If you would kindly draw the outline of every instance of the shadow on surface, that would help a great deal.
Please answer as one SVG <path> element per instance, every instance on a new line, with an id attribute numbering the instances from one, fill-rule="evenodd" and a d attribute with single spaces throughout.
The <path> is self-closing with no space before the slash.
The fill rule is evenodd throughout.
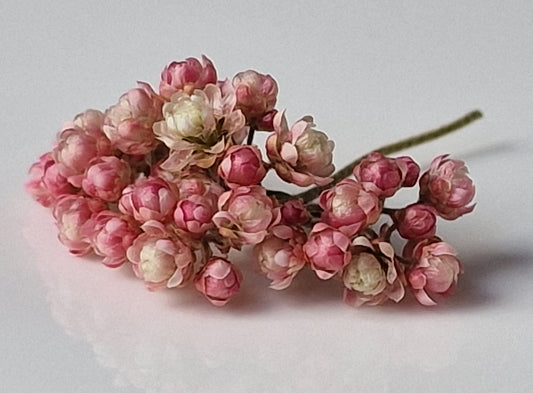
<path id="1" fill-rule="evenodd" d="M 515 296 L 510 292 L 514 292 L 520 289 L 513 288 L 512 283 L 518 281 L 514 278 L 531 273 L 533 265 L 532 262 L 533 255 L 526 251 L 517 250 L 512 252 L 505 252 L 499 251 L 474 254 L 464 258 L 465 262 L 465 272 L 460 278 L 460 283 L 453 297 L 450 298 L 448 303 L 453 307 L 469 308 L 479 306 L 495 306 L 506 302 L 508 298 L 512 298 Z"/>
<path id="2" fill-rule="evenodd" d="M 485 145 L 477 146 L 463 150 L 460 155 L 460 159 L 468 162 L 472 160 L 485 158 L 488 157 L 493 158 L 500 155 L 521 150 L 524 146 L 518 142 L 504 141 L 506 142 L 496 142 L 489 145 Z"/>
<path id="3" fill-rule="evenodd" d="M 466 272 L 460 276 L 458 285 L 453 296 L 446 298 L 434 297 L 439 305 L 430 309 L 434 312 L 487 308 L 507 303 L 515 299 L 521 288 L 513 288 L 509 283 L 517 282 L 517 277 L 531 275 L 533 266 L 533 255 L 527 251 L 514 250 L 507 252 L 486 250 L 486 252 L 463 255 L 462 261 Z M 342 302 L 343 285 L 339 280 L 333 279 L 326 281 L 319 280 L 311 270 L 307 269 L 297 276 L 290 287 L 282 291 L 269 290 L 267 279 L 254 272 L 249 272 L 246 278 L 247 283 L 240 297 L 235 299 L 233 304 L 228 304 L 228 308 L 236 312 L 265 312 L 268 308 L 286 307 L 298 309 L 303 308 L 311 308 L 319 305 L 330 304 L 334 306 Z M 428 311 L 428 308 L 420 305 L 416 302 L 408 290 L 404 299 L 398 305 L 392 302 L 376 307 L 363 307 L 361 309 L 392 312 Z"/>

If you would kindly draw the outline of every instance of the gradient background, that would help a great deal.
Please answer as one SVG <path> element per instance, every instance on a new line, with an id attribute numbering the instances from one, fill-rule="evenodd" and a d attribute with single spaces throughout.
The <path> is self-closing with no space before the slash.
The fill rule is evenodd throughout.
<path id="1" fill-rule="evenodd" d="M 3 0 L 0 4 L 1 167 L 0 384 L 6 392 L 130 393 L 205 392 L 529 392 L 533 390 L 533 260 L 532 231 L 533 3 L 528 1 L 423 2 L 419 1 L 225 1 L 31 2 Z M 473 109 L 481 109 L 486 117 L 460 132 L 439 141 L 407 151 L 425 167 L 436 154 L 448 153 L 467 162 L 478 189 L 476 213 L 452 223 L 441 222 L 438 234 L 457 247 L 466 269 L 455 295 L 436 308 L 427 310 L 411 301 L 398 305 L 353 310 L 340 301 L 342 291 L 335 281 L 322 282 L 306 273 L 282 294 L 267 289 L 267 280 L 246 268 L 243 295 L 223 309 L 213 308 L 192 290 L 150 293 L 125 269 L 110 271 L 90 258 L 75 259 L 56 240 L 56 230 L 49 214 L 21 191 L 28 166 L 49 148 L 61 124 L 86 108 L 106 109 L 139 80 L 157 85 L 160 71 L 169 62 L 203 54 L 211 58 L 222 78 L 250 68 L 273 75 L 280 85 L 278 108 L 287 108 L 289 123 L 307 114 L 336 142 L 335 161 L 338 166 L 385 143 L 446 123 Z M 293 190 L 270 177 L 267 186 Z M 413 198 L 410 193 L 399 195 L 398 204 Z M 245 265 L 250 256 L 245 254 L 236 259 Z"/>

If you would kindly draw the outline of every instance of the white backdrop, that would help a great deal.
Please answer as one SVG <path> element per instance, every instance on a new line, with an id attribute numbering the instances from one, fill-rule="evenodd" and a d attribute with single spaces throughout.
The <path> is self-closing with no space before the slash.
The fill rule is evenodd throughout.
<path id="1" fill-rule="evenodd" d="M 0 279 L 0 382 L 8 392 L 350 392 L 530 392 L 533 388 L 532 349 L 533 262 L 531 197 L 533 100 L 533 3 L 526 1 L 423 2 L 419 1 L 227 1 L 29 2 L 4 0 L 0 5 L 0 62 L 2 155 L 1 214 L 2 273 Z M 436 154 L 449 153 L 466 161 L 477 186 L 476 213 L 440 227 L 439 233 L 458 249 L 466 268 L 455 297 L 429 310 L 410 302 L 400 306 L 353 309 L 341 303 L 339 286 L 306 276 L 283 294 L 269 290 L 265 279 L 247 271 L 243 297 L 218 310 L 190 291 L 151 294 L 124 269 L 112 272 L 90 258 L 72 258 L 56 240 L 56 231 L 49 213 L 25 196 L 22 187 L 28 166 L 49 147 L 61 124 L 87 108 L 106 109 L 139 79 L 157 85 L 160 71 L 169 62 L 203 54 L 211 58 L 222 78 L 250 68 L 273 75 L 280 85 L 278 108 L 286 108 L 290 123 L 307 114 L 336 142 L 335 161 L 338 166 L 380 145 L 445 123 L 479 107 L 486 117 L 458 133 L 409 152 L 425 166 Z"/>

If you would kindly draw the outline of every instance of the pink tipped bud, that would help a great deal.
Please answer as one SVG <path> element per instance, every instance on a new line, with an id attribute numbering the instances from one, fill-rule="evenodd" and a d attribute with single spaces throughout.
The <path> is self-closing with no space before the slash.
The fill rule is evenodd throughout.
<path id="1" fill-rule="evenodd" d="M 274 117 L 273 122 L 274 132 L 267 139 L 266 146 L 267 154 L 273 166 L 279 177 L 286 181 L 303 187 L 313 184 L 323 186 L 334 180 L 329 177 L 334 171 L 333 158 L 332 154 L 334 147 L 334 142 L 328 139 L 326 134 L 314 128 L 313 119 L 307 116 L 298 121 L 289 129 L 284 112 L 278 112 Z"/>
<path id="2" fill-rule="evenodd" d="M 270 288 L 278 290 L 287 288 L 292 282 L 297 273 L 303 268 L 306 262 L 302 247 L 306 240 L 306 235 L 302 230 L 283 225 L 280 225 L 273 228 L 270 235 L 265 240 L 254 247 L 254 255 L 261 269 L 271 281 Z"/>
<path id="3" fill-rule="evenodd" d="M 425 202 L 435 207 L 439 215 L 445 219 L 452 220 L 472 211 L 475 205 L 466 206 L 473 200 L 475 192 L 475 188 L 472 181 L 468 176 L 468 171 L 463 161 L 458 160 L 448 159 L 446 155 L 442 155 L 435 158 L 432 162 L 428 171 L 423 174 L 420 180 L 420 199 Z"/>
<path id="4" fill-rule="evenodd" d="M 303 246 L 303 250 L 312 268 L 320 279 L 326 280 L 332 277 L 341 271 L 349 262 L 351 258 L 350 245 L 350 238 L 343 233 L 329 226 L 322 223 L 317 223 L 313 228 L 307 241 Z"/>
<path id="5" fill-rule="evenodd" d="M 422 304 L 426 306 L 431 306 L 437 303 L 429 296 L 435 294 L 443 296 L 448 296 L 452 294 L 456 286 L 459 274 L 463 272 L 462 264 L 456 257 L 456 252 L 448 243 L 426 239 L 413 246 L 409 247 L 412 251 L 411 257 L 417 262 L 408 270 L 407 278 L 410 286 L 417 300 Z"/>
<path id="6" fill-rule="evenodd" d="M 355 177 L 361 184 L 365 190 L 372 192 L 381 198 L 391 197 L 403 185 L 408 166 L 403 160 L 398 161 L 392 158 L 385 157 L 380 153 L 374 152 L 369 155 L 358 164 L 354 169 L 353 173 Z"/>
<path id="7" fill-rule="evenodd" d="M 82 188 L 90 196 L 99 198 L 105 201 L 112 202 L 117 201 L 120 197 L 124 188 L 130 184 L 132 176 L 132 172 L 128 163 L 114 156 L 107 156 L 93 159 L 82 180 Z"/>
<path id="8" fill-rule="evenodd" d="M 246 186 L 258 184 L 262 181 L 266 174 L 266 169 L 263 163 L 260 150 L 256 146 L 244 145 L 237 145 L 229 148 L 224 158 L 218 168 L 218 173 L 220 177 L 224 179 L 227 185 L 231 188 L 242 186 Z"/>
<path id="9" fill-rule="evenodd" d="M 148 84 L 139 82 L 139 86 L 130 90 L 121 96 L 118 103 L 111 107 L 106 111 L 105 124 L 102 130 L 112 142 L 114 146 L 123 152 L 129 154 L 137 154 L 144 155 L 154 150 L 158 144 L 152 129 L 155 122 L 162 119 L 162 108 L 163 100 L 158 96 Z"/>
<path id="10" fill-rule="evenodd" d="M 101 200 L 75 195 L 66 195 L 59 198 L 56 203 L 53 210 L 53 215 L 56 221 L 56 225 L 59 231 L 59 239 L 64 245 L 68 247 L 71 254 L 78 256 L 83 256 L 90 252 L 92 248 L 90 239 L 85 232 L 83 226 L 92 218 L 93 214 L 97 213 L 105 209 L 105 205 Z"/>
<path id="11" fill-rule="evenodd" d="M 218 211 L 213 217 L 213 221 L 222 236 L 233 242 L 236 247 L 240 247 L 240 244 L 257 244 L 261 242 L 268 233 L 269 228 L 279 223 L 280 219 L 279 207 L 275 207 L 271 198 L 266 194 L 266 190 L 260 186 L 242 186 L 223 193 L 218 200 Z"/>
<path id="12" fill-rule="evenodd" d="M 272 111 L 276 103 L 277 98 L 278 88 L 276 81 L 269 75 L 264 75 L 252 70 L 249 70 L 236 74 L 232 82 L 235 89 L 237 101 L 236 108 L 241 110 L 249 122 L 253 122 L 264 117 L 268 112 Z"/>
<path id="13" fill-rule="evenodd" d="M 59 134 L 57 138 L 57 143 L 52 153 L 54 160 L 59 166 L 59 171 L 62 176 L 66 177 L 71 184 L 77 187 L 81 187 L 81 181 L 90 161 L 95 158 L 110 155 L 112 151 L 111 143 L 103 132 L 101 128 L 103 124 L 103 113 L 96 111 L 86 111 L 85 113 L 78 115 L 72 123 L 68 123 Z"/>
<path id="14" fill-rule="evenodd" d="M 139 224 L 130 217 L 119 214 L 108 210 L 104 210 L 94 216 L 84 227 L 84 229 L 91 241 L 95 253 L 100 256 L 104 257 L 102 263 L 107 266 L 113 268 L 121 266 L 126 260 L 126 250 L 140 233 Z"/>
<path id="15" fill-rule="evenodd" d="M 165 221 L 171 217 L 174 211 L 177 201 L 177 190 L 161 178 L 141 178 L 135 183 L 125 188 L 119 201 L 119 210 L 125 214 L 133 216 L 137 221 L 144 222 L 151 220 Z"/>
<path id="16" fill-rule="evenodd" d="M 194 272 L 194 264 L 196 260 L 195 254 L 188 239 L 179 237 L 158 221 L 148 221 L 141 227 L 144 232 L 135 239 L 132 244 L 127 250 L 127 258 L 132 263 L 132 267 L 136 276 L 144 281 L 147 288 L 152 291 L 161 289 L 166 287 L 169 288 L 185 286 L 191 278 Z"/>
<path id="17" fill-rule="evenodd" d="M 351 179 L 345 179 L 332 188 L 324 191 L 320 196 L 319 200 L 319 204 L 324 210 L 321 221 L 338 229 L 349 236 L 359 233 L 367 226 L 376 222 L 381 214 L 381 205 L 377 196 L 372 192 L 364 190 L 361 184 Z"/>
<path id="18" fill-rule="evenodd" d="M 304 203 L 302 199 L 290 199 L 281 206 L 281 217 L 282 223 L 289 225 L 300 225 L 304 224 L 308 222 L 310 218 L 310 214 L 306 208 Z"/>
<path id="19" fill-rule="evenodd" d="M 242 275 L 236 267 L 228 261 L 222 258 L 215 257 L 208 260 L 206 264 L 203 268 L 197 275 L 194 281 L 196 289 L 206 297 L 209 302 L 216 306 L 223 306 L 233 297 L 239 292 L 242 279 Z"/>
<path id="20" fill-rule="evenodd" d="M 179 201 L 174 212 L 174 220 L 178 227 L 189 232 L 193 236 L 200 236 L 213 226 L 212 219 L 213 214 L 217 211 L 216 207 L 217 203 L 217 198 L 206 195 L 192 195 L 184 199 Z"/>
<path id="21" fill-rule="evenodd" d="M 397 212 L 395 216 L 395 220 L 398 226 L 398 230 L 401 236 L 406 239 L 415 239 L 430 238 L 435 235 L 436 227 L 436 217 L 435 210 L 433 207 L 422 204 L 413 204 Z"/>
<path id="22" fill-rule="evenodd" d="M 51 206 L 58 197 L 68 194 L 73 194 L 77 191 L 59 171 L 59 166 L 53 160 L 51 153 L 45 153 L 30 167 L 29 172 L 30 178 L 25 184 L 25 189 L 31 196 L 35 200 L 45 207 Z"/>
<path id="23" fill-rule="evenodd" d="M 405 166 L 405 170 L 403 182 L 401 187 L 413 187 L 417 183 L 420 171 L 419 165 L 410 157 L 407 156 L 404 156 L 396 158 L 397 165 L 403 170 L 402 166 Z"/>
<path id="24" fill-rule="evenodd" d="M 188 58 L 184 61 L 180 62 L 172 62 L 162 70 L 159 88 L 160 95 L 167 100 L 177 91 L 183 91 L 187 94 L 191 94 L 196 89 L 203 89 L 208 83 L 215 84 L 217 81 L 217 75 L 213 64 L 206 56 L 202 56 L 202 63 L 195 58 Z"/>

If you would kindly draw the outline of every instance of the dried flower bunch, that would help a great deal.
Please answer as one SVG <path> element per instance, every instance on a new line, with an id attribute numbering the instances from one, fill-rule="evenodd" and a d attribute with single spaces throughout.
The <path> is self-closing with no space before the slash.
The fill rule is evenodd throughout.
<path id="1" fill-rule="evenodd" d="M 183 287 L 190 283 L 214 305 L 224 305 L 239 292 L 242 276 L 237 266 L 227 259 L 230 250 L 252 245 L 255 262 L 270 281 L 270 287 L 279 290 L 287 288 L 303 268 L 311 268 L 320 280 L 337 279 L 344 288 L 344 300 L 351 305 L 378 305 L 390 300 L 400 302 L 408 289 L 422 305 L 434 305 L 438 295 L 451 295 L 463 269 L 454 249 L 436 235 L 437 217 L 453 220 L 473 210 L 474 187 L 463 162 L 441 155 L 433 160 L 428 170 L 421 175 L 419 165 L 407 155 L 393 158 L 386 155 L 455 130 L 482 116 L 476 111 L 439 129 L 381 148 L 355 161 L 336 173 L 332 163 L 333 141 L 317 129 L 311 117 L 305 116 L 290 126 L 284 112 L 276 109 L 278 86 L 273 77 L 250 70 L 238 73 L 232 80 L 218 81 L 216 69 L 207 57 L 171 63 L 162 70 L 158 93 L 143 81 L 120 97 L 117 103 L 105 111 L 87 110 L 62 127 L 50 152 L 44 154 L 31 167 L 26 189 L 41 205 L 51 208 L 59 233 L 59 240 L 77 257 L 93 252 L 102 258 L 102 263 L 112 269 L 127 264 L 150 290 Z M 316 186 L 297 195 L 267 190 L 260 184 L 270 169 L 283 180 L 301 187 Z M 403 187 L 420 187 L 418 199 L 408 206 L 394 209 L 386 206 L 387 200 Z M 254 132 L 269 132 L 263 151 L 253 143 Z"/>

